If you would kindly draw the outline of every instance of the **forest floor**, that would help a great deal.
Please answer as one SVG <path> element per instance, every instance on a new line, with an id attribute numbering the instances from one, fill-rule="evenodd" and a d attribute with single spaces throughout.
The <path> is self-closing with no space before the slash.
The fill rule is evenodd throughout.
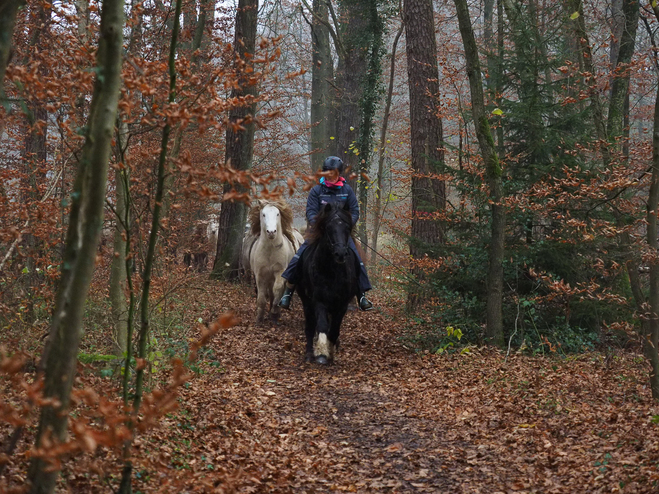
<path id="1" fill-rule="evenodd" d="M 566 357 L 550 356 L 532 357 L 473 347 L 468 354 L 433 354 L 410 352 L 400 341 L 406 322 L 400 311 L 374 296 L 378 310 L 367 312 L 349 311 L 342 326 L 341 349 L 333 366 L 304 363 L 303 317 L 299 298 L 294 298 L 292 311 L 284 313 L 280 326 L 255 326 L 252 288 L 218 283 L 209 289 L 208 285 L 189 300 L 188 313 L 207 321 L 233 308 L 241 323 L 220 331 L 192 369 L 192 378 L 179 390 L 179 410 L 162 418 L 158 427 L 137 438 L 135 458 L 136 491 L 144 492 L 280 492 L 284 493 L 365 492 L 493 493 L 498 492 L 659 492 L 659 408 L 652 403 L 647 384 L 647 368 L 641 355 L 620 351 L 607 357 L 596 352 Z M 63 481 L 71 492 L 111 492 L 110 484 L 116 488 L 121 468 L 115 453 L 98 449 L 94 455 L 100 476 L 79 470 L 85 462 L 68 461 L 64 464 Z M 0 485 L 18 486 L 24 480 L 29 434 L 21 452 L 14 455 Z M 88 367 L 82 375 L 81 385 L 112 387 Z M 187 331 L 189 340 L 199 336 L 200 327 Z"/>

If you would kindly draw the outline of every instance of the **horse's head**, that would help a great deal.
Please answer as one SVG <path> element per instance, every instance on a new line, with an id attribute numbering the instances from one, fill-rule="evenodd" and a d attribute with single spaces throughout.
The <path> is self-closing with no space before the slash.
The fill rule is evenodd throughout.
<path id="1" fill-rule="evenodd" d="M 260 217 L 261 229 L 261 233 L 265 235 L 270 239 L 274 239 L 281 229 L 281 218 L 279 209 L 275 206 L 270 204 L 266 204 L 261 209 Z"/>
<path id="2" fill-rule="evenodd" d="M 330 247 L 335 262 L 339 264 L 345 263 L 349 252 L 349 241 L 353 227 L 351 214 L 347 205 L 342 208 L 332 204 L 326 204 L 322 210 L 318 222 L 323 222 L 318 226 L 324 231 L 324 237 Z"/>

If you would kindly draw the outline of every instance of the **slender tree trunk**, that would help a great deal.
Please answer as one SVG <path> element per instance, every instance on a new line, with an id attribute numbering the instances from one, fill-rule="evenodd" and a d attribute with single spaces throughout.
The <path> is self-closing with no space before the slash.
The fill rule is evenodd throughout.
<path id="1" fill-rule="evenodd" d="M 142 290 L 140 304 L 140 327 L 137 353 L 136 357 L 142 361 L 146 359 L 150 329 L 149 306 L 150 289 L 157 245 L 160 233 L 160 224 L 163 199 L 165 192 L 165 180 L 167 169 L 167 157 L 169 140 L 171 132 L 171 126 L 168 121 L 163 128 L 157 172 L 157 178 L 149 240 L 144 265 Z M 176 4 L 173 21 L 168 64 L 169 74 L 169 94 L 168 101 L 170 105 L 176 101 L 176 53 L 180 27 L 182 0 L 176 0 Z M 133 402 L 133 418 L 128 426 L 132 433 L 142 401 L 146 365 L 137 365 L 136 370 L 135 394 Z M 120 494 L 131 494 L 132 462 L 130 456 L 133 438 L 124 443 L 124 465 L 119 490 Z M 133 304 L 131 299 L 131 312 L 129 320 L 132 319 Z M 128 368 L 129 362 L 127 358 L 125 373 L 129 372 Z"/>
<path id="2" fill-rule="evenodd" d="M 12 46 L 12 40 L 15 21 L 18 10 L 24 3 L 20 1 L 3 1 L 0 5 L 0 104 L 5 106 L 4 78 L 8 62 L 9 62 Z"/>
<path id="3" fill-rule="evenodd" d="M 43 393 L 45 397 L 54 399 L 53 404 L 42 407 L 34 448 L 40 450 L 47 438 L 59 442 L 66 441 L 68 411 L 82 329 L 82 319 L 85 301 L 92 275 L 100 232 L 102 227 L 108 165 L 119 96 L 121 76 L 122 34 L 124 22 L 124 2 L 120 0 L 104 0 L 102 7 L 99 45 L 97 55 L 98 76 L 95 83 L 87 129 L 87 135 L 82 151 L 73 194 L 62 273 L 49 335 L 40 364 L 44 381 Z M 35 456 L 30 465 L 29 478 L 32 493 L 53 493 L 59 470 L 48 462 L 46 458 Z"/>
<path id="4" fill-rule="evenodd" d="M 128 210 L 127 206 L 128 194 L 124 180 L 124 173 L 129 173 L 123 158 L 123 146 L 122 137 L 127 135 L 128 130 L 126 124 L 122 122 L 117 136 L 118 160 L 123 169 L 115 169 L 114 173 L 115 181 L 115 224 L 113 244 L 113 255 L 111 263 L 109 289 L 109 293 L 114 331 L 114 352 L 117 357 L 122 357 L 126 351 L 127 343 L 127 319 L 126 286 L 127 277 L 126 264 L 126 243 L 128 235 L 127 228 L 130 223 L 123 223 L 127 217 Z"/>
<path id="5" fill-rule="evenodd" d="M 622 7 L 623 0 L 610 0 L 611 18 L 611 38 L 609 50 L 610 52 L 610 64 L 612 69 L 616 68 L 620 46 L 620 42 L 625 24 L 625 18 Z"/>
<path id="6" fill-rule="evenodd" d="M 650 380 L 652 395 L 655 400 L 659 400 L 659 249 L 657 217 L 659 209 L 659 89 L 658 87 L 655 105 L 653 137 L 653 155 L 651 181 L 647 205 L 647 241 L 652 255 L 649 262 L 650 266 L 650 284 L 648 326 L 649 332 L 645 335 L 644 344 L 646 355 L 651 365 Z"/>
<path id="7" fill-rule="evenodd" d="M 504 55 L 504 15 L 503 0 L 497 0 L 497 55 L 495 81 L 496 106 L 500 108 L 503 101 L 503 82 L 504 71 L 503 67 Z M 497 134 L 497 149 L 499 156 L 504 156 L 505 152 L 504 133 L 502 118 L 500 116 L 496 132 Z"/>
<path id="8" fill-rule="evenodd" d="M 313 0 L 312 39 L 312 79 L 311 102 L 311 172 L 314 173 L 320 169 L 326 156 L 330 141 L 332 125 L 331 114 L 331 98 L 330 83 L 333 79 L 333 67 L 327 23 L 329 22 L 328 8 L 325 0 Z"/>
<path id="9" fill-rule="evenodd" d="M 367 39 L 362 49 L 367 53 L 367 69 L 361 82 L 360 117 L 359 135 L 357 143 L 358 154 L 358 170 L 357 184 L 361 215 L 358 227 L 358 235 L 365 250 L 368 245 L 367 225 L 368 219 L 368 192 L 369 182 L 367 178 L 370 170 L 373 142 L 374 120 L 379 98 L 379 90 L 382 70 L 381 63 L 383 52 L 383 44 L 384 24 L 378 10 L 378 0 L 367 0 L 365 4 L 368 22 L 366 32 L 362 34 Z"/>
<path id="10" fill-rule="evenodd" d="M 622 13 L 624 17 L 624 28 L 621 34 L 619 49 L 614 68 L 611 95 L 609 106 L 607 125 L 607 136 L 612 142 L 614 149 L 621 150 L 622 146 L 620 140 L 623 136 L 623 132 L 625 117 L 625 103 L 628 97 L 630 76 L 629 67 L 633 56 L 639 15 L 639 0 L 623 0 L 622 7 Z"/>
<path id="11" fill-rule="evenodd" d="M 426 255 L 437 256 L 436 247 L 443 242 L 444 233 L 441 222 L 434 217 L 444 210 L 446 201 L 445 182 L 429 176 L 441 172 L 444 161 L 442 122 L 439 116 L 439 74 L 437 61 L 433 6 L 431 0 L 405 0 L 403 6 L 406 35 L 407 64 L 410 98 L 411 149 L 412 159 L 412 217 L 410 251 L 413 259 L 420 259 Z M 412 307 L 416 304 L 416 295 L 412 290 L 408 296 L 408 305 Z"/>
<path id="12" fill-rule="evenodd" d="M 537 48 L 536 59 L 539 54 L 539 63 L 544 65 L 544 73 L 546 98 L 549 102 L 553 100 L 552 80 L 550 67 L 547 62 L 549 58 L 547 51 L 546 43 L 543 37 L 543 33 L 541 30 L 541 22 L 538 13 L 536 4 L 537 0 L 529 0 L 529 11 L 533 27 L 533 31 Z"/>
<path id="13" fill-rule="evenodd" d="M 488 75 L 485 82 L 489 93 L 489 97 L 491 101 L 495 101 L 495 82 L 496 64 L 497 60 L 495 48 L 496 49 L 493 26 L 493 19 L 495 0 L 484 0 L 483 5 L 484 40 L 486 60 Z"/>
<path id="14" fill-rule="evenodd" d="M 115 225 L 113 244 L 113 255 L 110 274 L 109 293 L 114 329 L 115 353 L 118 357 L 126 356 L 129 344 L 129 334 L 132 334 L 132 317 L 129 317 L 129 308 L 126 301 L 127 290 L 133 296 L 132 289 L 128 289 L 128 275 L 131 263 L 128 258 L 130 251 L 130 213 L 129 200 L 130 169 L 126 159 L 128 148 L 129 129 L 127 123 L 121 120 L 121 114 L 118 119 L 115 156 L 121 167 L 114 170 L 115 184 Z M 127 56 L 138 57 L 142 32 L 143 11 L 141 10 L 136 23 L 131 29 L 127 45 Z M 76 5 L 88 6 L 88 0 L 76 0 Z M 121 366 L 117 366 L 117 371 L 121 371 Z M 78 10 L 80 19 L 82 13 Z M 126 377 L 131 373 L 126 372 Z"/>
<path id="15" fill-rule="evenodd" d="M 192 44 L 187 44 L 185 47 L 189 52 L 193 69 L 197 73 L 200 69 L 201 63 L 206 57 L 202 45 L 206 46 L 204 43 L 204 33 L 207 28 L 207 24 L 213 16 L 214 10 L 212 10 L 211 0 L 200 0 L 200 12 L 198 17 L 188 14 L 188 22 L 196 22 L 193 29 L 194 35 L 192 39 Z M 180 126 L 175 132 L 174 143 L 172 147 L 165 173 L 165 180 L 164 189 L 167 191 L 172 191 L 174 195 L 167 193 L 163 198 L 161 216 L 168 221 L 173 197 L 176 197 L 175 182 L 176 176 L 169 162 L 178 160 L 185 132 Z M 176 245 L 169 245 L 170 239 L 165 235 L 164 243 L 168 244 L 166 248 L 168 252 L 173 251 L 176 256 Z M 177 49 L 180 53 L 184 48 L 182 45 Z"/>
<path id="16" fill-rule="evenodd" d="M 653 138 L 652 172 L 649 193 L 647 203 L 647 242 L 651 252 L 649 263 L 650 267 L 650 290 L 647 310 L 648 314 L 647 332 L 644 336 L 644 347 L 646 355 L 651 366 L 650 375 L 650 382 L 653 399 L 659 400 L 659 241 L 657 237 L 659 233 L 658 224 L 659 198 L 659 85 L 655 99 Z M 659 6 L 655 3 L 652 7 L 656 18 L 659 20 Z M 659 63 L 655 50 L 655 69 L 659 70 Z M 657 49 L 653 39 L 653 48 Z"/>
<path id="17" fill-rule="evenodd" d="M 231 110 L 226 135 L 226 163 L 236 170 L 245 171 L 251 168 L 253 152 L 254 130 L 253 117 L 256 109 L 255 100 L 257 88 L 248 82 L 248 76 L 244 70 L 252 65 L 247 61 L 255 52 L 257 26 L 258 0 L 239 0 L 236 21 L 235 45 L 236 49 L 236 67 L 240 73 L 237 88 L 232 91 L 232 98 L 245 100 L 245 104 Z M 247 207 L 245 203 L 237 201 L 225 201 L 222 205 L 219 220 L 217 251 L 212 274 L 214 278 L 234 279 L 238 278 L 238 261 L 246 221 Z M 234 189 L 234 185 L 226 183 L 223 190 L 226 195 Z M 237 192 L 245 192 L 243 187 L 235 185 Z M 241 124 L 244 130 L 239 130 Z"/>
<path id="18" fill-rule="evenodd" d="M 589 95 L 593 113 L 593 117 L 598 141 L 603 160 L 605 167 L 610 161 L 610 152 L 608 148 L 608 143 L 607 134 L 602 102 L 600 98 L 597 86 L 596 73 L 592 60 L 592 53 L 586 29 L 581 0 L 568 0 L 567 4 L 568 8 L 568 15 L 579 14 L 576 18 L 570 20 L 572 24 L 578 48 L 578 57 L 580 65 L 589 76 L 584 76 L 584 83 Z"/>
<path id="19" fill-rule="evenodd" d="M 489 187 L 489 199 L 491 206 L 491 239 L 489 249 L 487 313 L 486 339 L 488 343 L 500 346 L 504 345 L 503 332 L 502 299 L 503 291 L 503 266 L 505 223 L 505 214 L 502 202 L 502 172 L 485 109 L 484 99 L 477 45 L 474 36 L 466 0 L 454 0 L 456 7 L 460 30 L 463 41 L 472 102 L 472 110 L 476 132 L 481 152 L 486 169 L 486 174 Z"/>
<path id="20" fill-rule="evenodd" d="M 378 239 L 382 216 L 384 212 L 382 209 L 382 195 L 383 185 L 384 163 L 387 146 L 386 138 L 393 94 L 395 77 L 396 52 L 398 43 L 404 29 L 404 25 L 402 22 L 392 44 L 389 83 L 380 136 L 380 144 L 378 152 L 378 167 L 376 183 L 374 216 L 372 234 L 372 250 L 377 254 L 378 243 Z M 373 268 L 377 261 L 376 255 L 371 255 L 370 267 Z"/>
<path id="21" fill-rule="evenodd" d="M 48 113 L 44 104 L 38 100 L 27 102 L 26 118 L 27 116 L 23 153 L 25 167 L 24 171 L 26 179 L 21 189 L 24 194 L 23 203 L 27 211 L 34 211 L 33 205 L 37 203 L 41 195 L 39 187 L 45 177 L 43 168 L 47 160 L 47 149 Z M 36 53 L 39 62 L 39 55 L 46 45 L 49 37 L 51 13 L 51 6 L 38 3 L 31 6 L 34 18 L 29 33 L 28 49 L 32 53 Z M 36 271 L 37 259 L 41 257 L 43 242 L 29 230 L 23 237 L 27 252 L 26 261 L 27 275 L 23 279 L 27 283 L 26 290 L 31 293 L 33 287 L 39 283 L 39 276 Z M 29 323 L 35 319 L 33 299 L 29 299 L 27 311 Z M 40 62 L 38 72 L 43 77 L 47 77 L 47 68 Z"/>

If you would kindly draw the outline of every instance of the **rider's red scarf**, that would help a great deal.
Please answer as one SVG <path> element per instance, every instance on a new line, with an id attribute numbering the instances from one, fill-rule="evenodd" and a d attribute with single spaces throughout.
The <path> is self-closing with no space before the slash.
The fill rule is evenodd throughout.
<path id="1" fill-rule="evenodd" d="M 340 175 L 338 179 L 337 180 L 333 182 L 329 182 L 325 177 L 320 178 L 320 183 L 323 184 L 328 187 L 333 188 L 338 188 L 342 187 L 345 182 L 345 178 L 341 176 Z"/>

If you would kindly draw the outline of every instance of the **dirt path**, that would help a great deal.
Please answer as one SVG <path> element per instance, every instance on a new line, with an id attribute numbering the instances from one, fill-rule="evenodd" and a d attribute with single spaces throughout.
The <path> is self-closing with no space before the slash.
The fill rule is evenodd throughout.
<path id="1" fill-rule="evenodd" d="M 403 349 L 386 331 L 386 322 L 381 313 L 350 311 L 345 318 L 340 350 L 335 364 L 328 366 L 304 363 L 303 319 L 297 298 L 295 310 L 284 314 L 282 323 L 277 327 L 236 326 L 225 331 L 212 345 L 223 372 L 205 375 L 193 382 L 186 413 L 202 419 L 204 430 L 220 430 L 223 440 L 239 439 L 232 455 L 221 455 L 217 460 L 231 463 L 250 472 L 256 490 L 280 489 L 284 491 L 311 492 L 383 490 L 399 492 L 415 492 L 460 491 L 459 485 L 442 475 L 443 456 L 437 449 L 439 438 L 445 434 L 444 424 L 421 417 L 403 383 L 420 378 L 424 370 L 421 360 Z M 199 399 L 199 388 L 213 389 L 209 396 Z M 237 480 L 237 491 L 244 490 L 246 474 Z M 234 409 L 236 403 L 242 404 L 242 410 Z M 244 320 L 249 320 L 249 314 L 240 314 Z M 212 458 L 213 445 L 206 457 Z"/>
<path id="2" fill-rule="evenodd" d="M 166 444 L 152 460 L 179 473 L 161 481 L 165 491 L 169 480 L 182 477 L 189 491 L 254 492 L 610 492 L 616 488 L 625 492 L 655 492 L 659 449 L 648 415 L 647 390 L 631 371 L 626 391 L 622 389 L 616 376 L 601 372 L 602 364 L 585 358 L 556 366 L 549 359 L 511 358 L 504 362 L 501 353 L 468 356 L 419 356 L 404 349 L 396 339 L 398 321 L 380 312 L 349 312 L 344 322 L 340 352 L 334 365 L 304 364 L 303 322 L 299 299 L 294 300 L 295 306 L 278 327 L 254 327 L 249 305 L 238 314 L 246 323 L 224 330 L 212 344 L 211 371 L 196 377 L 182 393 L 181 411 L 164 426 Z M 622 402 L 626 420 L 619 420 L 612 410 L 620 411 Z"/>

